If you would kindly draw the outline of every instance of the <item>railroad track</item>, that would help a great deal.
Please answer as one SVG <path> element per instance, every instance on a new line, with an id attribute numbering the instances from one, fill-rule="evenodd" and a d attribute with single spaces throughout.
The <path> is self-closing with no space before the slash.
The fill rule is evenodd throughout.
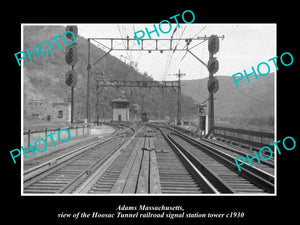
<path id="1" fill-rule="evenodd" d="M 70 193 L 93 173 L 97 168 L 103 164 L 119 150 L 134 134 L 129 128 L 126 131 L 110 137 L 101 142 L 97 141 L 90 143 L 85 146 L 52 159 L 49 161 L 25 171 L 24 174 L 24 185 L 23 183 L 24 193 Z"/>
<path id="2" fill-rule="evenodd" d="M 224 143 L 220 143 L 219 141 L 208 139 L 197 139 L 197 142 L 204 146 L 205 146 L 212 149 L 217 149 L 217 150 L 232 156 L 233 157 L 237 158 L 243 156 L 241 157 L 246 157 L 246 153 L 249 157 L 250 158 L 252 158 L 256 155 L 254 155 L 252 150 L 246 148 L 240 147 L 234 147 L 230 145 L 228 145 Z M 256 160 L 251 161 L 254 167 L 264 171 L 269 174 L 274 176 L 274 158 L 272 158 L 267 161 L 261 159 L 259 164 Z M 169 129 L 176 133 L 180 135 L 184 134 L 183 133 L 171 127 L 167 127 Z M 268 154 L 262 153 L 262 154 L 265 158 L 269 158 L 269 151 Z M 195 140 L 194 138 L 190 137 L 190 138 Z"/>
<path id="3" fill-rule="evenodd" d="M 81 142 L 79 143 L 77 142 L 71 145 L 68 145 L 68 147 L 62 148 L 58 150 L 53 151 L 46 154 L 43 154 L 28 161 L 24 161 L 23 166 L 24 171 L 27 171 L 34 167 L 36 167 L 42 164 L 50 161 L 53 159 L 57 158 L 77 149 L 82 147 L 84 148 L 89 145 L 93 143 L 98 143 L 100 139 L 96 136 L 94 137 L 89 139 Z M 124 131 L 124 127 L 114 125 L 115 129 L 113 133 L 108 136 L 108 138 L 119 135 L 120 134 Z"/>
<path id="4" fill-rule="evenodd" d="M 218 149 L 218 150 L 231 156 L 235 158 L 241 157 L 241 156 L 246 158 L 246 154 L 251 158 L 255 157 L 255 156 L 251 150 L 243 148 L 239 148 L 237 149 L 230 146 L 224 145 L 216 141 L 212 140 L 199 140 L 198 142 L 210 148 Z M 259 164 L 255 159 L 250 162 L 254 165 L 252 166 L 255 167 L 266 172 L 273 176 L 274 176 L 274 160 L 272 157 L 269 161 L 262 160 L 261 159 Z M 263 153 L 262 154 L 265 158 L 269 158 L 270 155 L 267 155 Z"/>
<path id="5" fill-rule="evenodd" d="M 128 146 L 121 151 L 119 155 L 102 167 L 97 171 L 73 193 L 104 194 L 112 193 L 119 194 L 171 194 L 188 194 L 213 193 L 217 192 L 209 182 L 202 176 L 198 174 L 192 166 L 187 164 L 186 160 L 176 154 L 163 137 L 159 130 L 155 132 L 150 128 L 145 128 Z"/>
<path id="6" fill-rule="evenodd" d="M 164 194 L 191 194 L 214 193 L 219 193 L 204 177 L 186 158 L 181 155 L 175 145 L 171 147 L 169 143 L 164 139 L 163 135 L 157 132 L 157 137 L 161 137 L 153 140 L 156 150 L 157 164 L 159 172 L 161 191 Z"/>
<path id="7" fill-rule="evenodd" d="M 166 136 L 168 136 L 171 140 L 193 164 L 203 172 L 207 178 L 220 193 L 274 193 L 274 176 L 260 169 L 246 165 L 241 172 L 238 171 L 234 161 L 235 157 L 224 152 L 212 146 L 204 145 L 194 139 L 182 134 L 172 132 L 165 130 Z"/>
<path id="8" fill-rule="evenodd" d="M 73 193 L 105 194 L 110 193 L 122 194 L 120 193 L 127 194 L 138 193 L 142 194 L 153 193 L 160 193 L 159 180 L 158 172 L 155 166 L 156 164 L 156 160 L 154 150 L 151 146 L 151 140 L 147 133 L 149 132 L 144 126 L 140 131 L 127 146 L 125 146 L 115 158 L 107 162 L 107 165 L 100 168 L 84 183 Z"/>
<path id="9" fill-rule="evenodd" d="M 274 193 L 274 176 L 260 168 L 244 166 L 242 172 L 238 172 L 234 160 L 236 156 L 218 146 L 214 146 L 213 143 L 200 142 L 192 138 L 164 127 L 152 126 L 141 126 L 131 127 L 102 142 L 91 143 L 87 146 L 79 148 L 28 170 L 24 172 L 24 193 L 62 193 L 85 194 L 203 194 L 242 193 Z"/>
<path id="10" fill-rule="evenodd" d="M 123 192 L 120 189 L 115 187 L 117 180 L 120 177 L 121 173 L 125 166 L 132 152 L 140 139 L 134 138 L 125 148 L 120 151 L 118 155 L 106 162 L 106 164 L 99 168 L 90 178 L 74 191 L 75 194 L 81 194 L 79 193 L 90 194 L 99 194 L 114 193 Z"/>

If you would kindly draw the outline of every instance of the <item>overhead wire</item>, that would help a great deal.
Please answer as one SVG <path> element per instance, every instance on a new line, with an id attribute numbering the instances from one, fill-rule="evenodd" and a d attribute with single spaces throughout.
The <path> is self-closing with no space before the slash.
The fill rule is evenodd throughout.
<path id="1" fill-rule="evenodd" d="M 175 46 L 173 51 L 171 51 L 172 53 L 170 61 L 168 65 L 167 72 L 168 72 L 172 64 L 174 64 L 174 62 L 176 62 L 180 55 L 176 55 L 178 56 L 173 60 L 173 56 L 175 52 L 177 49 L 177 47 L 179 44 L 185 31 L 187 27 L 188 26 L 185 26 L 181 33 L 178 33 L 177 31 L 177 36 L 178 42 L 177 40 L 176 46 Z"/>
<path id="2" fill-rule="evenodd" d="M 130 57 L 129 55 L 127 49 L 126 52 L 129 62 L 129 65 L 131 65 L 132 59 L 131 55 Z M 134 66 L 129 66 L 127 73 L 125 76 L 127 77 L 128 75 L 131 71 L 133 67 Z M 117 25 L 119 32 L 121 38 L 123 39 L 123 34 L 122 33 L 120 28 L 119 25 Z M 122 42 L 124 46 L 125 50 L 126 49 L 126 45 L 124 41 L 125 40 L 122 40 Z"/>
<path id="3" fill-rule="evenodd" d="M 201 33 L 206 27 L 205 25 L 199 32 L 192 37 L 192 39 Z M 207 40 L 205 40 L 197 44 L 190 48 L 188 49 L 190 50 L 201 44 Z M 182 58 L 181 58 L 180 62 L 184 59 L 187 54 L 187 50 L 186 52 Z M 187 42 L 185 46 L 186 48 L 187 44 Z"/>
<path id="4" fill-rule="evenodd" d="M 165 81 L 168 74 L 168 73 L 172 59 L 174 53 L 176 49 L 176 45 L 175 48 L 175 50 L 169 52 L 168 57 L 167 55 L 167 60 L 164 72 L 163 80 Z M 173 38 L 173 37 L 177 30 L 177 26 L 176 26 L 171 36 L 171 41 Z M 177 33 L 178 35 L 178 32 Z"/>
<path id="5" fill-rule="evenodd" d="M 200 91 L 201 79 L 199 79 L 198 86 L 198 90 L 197 88 L 198 92 L 198 95 L 196 96 L 199 96 L 199 100 L 201 98 L 200 93 L 201 95 Z M 202 70 L 203 68 L 201 65 L 200 70 L 200 76 L 202 74 Z M 204 44 L 202 48 L 202 54 L 204 51 Z"/>
<path id="6" fill-rule="evenodd" d="M 140 56 L 139 59 L 142 55 L 142 51 L 136 51 L 139 53 Z M 132 26 L 134 33 L 136 32 L 135 29 L 134 25 L 132 25 Z M 133 42 L 135 46 L 136 44 L 137 46 L 137 42 Z"/>
<path id="7" fill-rule="evenodd" d="M 124 38 L 123 40 L 123 35 L 119 26 L 120 25 L 117 25 L 119 32 L 121 39 L 122 37 L 122 42 L 124 46 L 124 49 L 126 49 L 126 44 Z M 127 50 L 126 51 L 126 52 L 129 62 L 133 61 L 132 60 L 132 59 Z M 121 28 L 124 29 L 124 27 Z"/>

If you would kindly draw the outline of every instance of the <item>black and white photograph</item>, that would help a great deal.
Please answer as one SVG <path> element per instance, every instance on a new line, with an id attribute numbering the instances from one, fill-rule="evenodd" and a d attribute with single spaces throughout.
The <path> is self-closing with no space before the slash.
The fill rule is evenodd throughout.
<path id="1" fill-rule="evenodd" d="M 22 24 L 24 51 L 17 55 L 23 67 L 23 149 L 23 187 L 23 194 L 180 194 L 202 195 L 209 194 L 267 195 L 276 193 L 275 174 L 276 168 L 274 146 L 269 145 L 277 140 L 274 134 L 276 127 L 275 101 L 276 65 L 267 61 L 276 55 L 276 24 L 183 24 L 179 25 L 166 21 L 157 27 L 152 24 L 80 24 L 64 25 Z M 157 37 L 160 31 L 170 30 L 170 35 L 161 34 Z M 138 39 L 139 34 L 148 34 L 147 38 Z M 155 32 L 144 31 L 147 27 Z M 231 76 L 235 71 L 239 77 Z M 236 44 L 243 37 L 243 43 Z"/>
<path id="2" fill-rule="evenodd" d="M 296 124 L 296 96 L 297 53 L 293 40 L 296 36 L 288 27 L 286 21 L 278 17 L 247 19 L 227 19 L 223 17 L 205 17 L 198 9 L 186 6 L 145 14 L 116 14 L 97 18 L 96 14 L 78 18 L 35 19 L 31 17 L 17 18 L 13 26 L 15 37 L 7 45 L 7 64 L 16 74 L 8 76 L 16 87 L 2 96 L 13 101 L 11 113 L 7 107 L 5 120 L 12 122 L 5 148 L 9 194 L 16 210 L 23 209 L 24 223 L 40 224 L 48 221 L 52 224 L 192 224 L 261 224 L 273 215 L 272 221 L 297 217 L 293 208 L 288 215 L 288 203 L 298 198 L 295 181 L 297 156 L 297 133 L 292 129 Z M 37 215 L 29 215 L 34 206 Z M 13 214 L 10 206 L 7 211 Z"/>

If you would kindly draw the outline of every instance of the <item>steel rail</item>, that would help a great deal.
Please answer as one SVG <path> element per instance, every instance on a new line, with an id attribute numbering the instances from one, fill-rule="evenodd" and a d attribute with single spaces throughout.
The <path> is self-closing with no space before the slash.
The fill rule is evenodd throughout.
<path id="1" fill-rule="evenodd" d="M 46 162 L 34 167 L 27 170 L 23 172 L 23 176 L 24 188 L 32 182 L 28 183 L 31 179 L 37 178 L 38 175 L 39 177 L 44 173 L 50 170 L 55 169 L 59 166 L 67 162 L 68 162 L 76 157 L 81 155 L 82 153 L 86 153 L 87 150 L 97 145 L 106 143 L 112 140 L 113 138 L 112 136 L 101 141 L 98 140 L 81 147 L 76 149 L 61 156 L 59 156 Z"/>
<path id="2" fill-rule="evenodd" d="M 141 130 L 143 127 L 136 131 L 133 128 L 129 127 L 134 131 L 134 135 L 131 137 L 116 150 L 104 163 L 104 164 L 97 168 L 96 168 L 94 173 L 79 186 L 75 189 L 73 193 L 76 194 L 84 193 L 88 193 L 88 192 L 96 182 L 112 164 L 122 152 L 132 141 Z"/>
<path id="3" fill-rule="evenodd" d="M 123 130 L 119 129 L 119 130 L 103 140 L 99 140 L 91 142 L 84 146 L 78 148 L 74 150 L 62 155 L 54 158 L 50 160 L 35 167 L 31 168 L 27 170 L 23 173 L 23 189 L 24 189 L 30 185 L 52 173 L 75 161 L 84 155 L 85 155 L 92 151 L 94 146 L 95 147 L 113 141 L 114 138 L 119 136 L 120 134 Z M 125 140 L 125 135 L 123 135 L 123 140 Z M 125 129 L 130 131 L 130 128 Z M 93 168 L 89 168 L 90 170 Z"/>
<path id="4" fill-rule="evenodd" d="M 205 146 L 210 147 L 210 144 L 213 145 L 221 147 L 225 149 L 234 153 L 240 154 L 242 156 L 246 156 L 246 154 L 248 154 L 249 157 L 253 157 L 255 156 L 251 154 L 245 153 L 246 149 L 243 151 L 241 151 L 237 150 L 232 147 L 228 146 L 225 146 L 220 143 L 215 143 L 208 139 L 204 139 L 202 138 L 200 142 L 197 140 L 200 143 Z M 186 133 L 182 133 L 185 131 L 180 131 L 172 127 L 168 126 L 168 130 L 169 129 L 176 133 L 186 135 L 195 140 Z M 260 163 L 268 166 L 272 168 L 274 168 L 274 162 L 271 158 L 271 162 L 267 161 L 261 161 Z M 263 153 L 264 156 L 269 157 L 270 155 Z M 187 131 L 189 134 L 188 130 Z M 202 142 L 207 142 L 205 143 Z"/>
<path id="5" fill-rule="evenodd" d="M 178 136 L 185 140 L 196 147 L 200 149 L 207 154 L 224 165 L 231 170 L 250 181 L 268 193 L 274 193 L 274 176 L 264 171 L 246 164 L 245 164 L 243 169 L 240 173 L 238 170 L 235 162 L 235 158 L 229 155 L 211 147 L 206 146 L 197 141 L 190 137 L 176 132 L 177 133 L 173 133 L 173 134 Z"/>
<path id="6" fill-rule="evenodd" d="M 125 141 L 126 139 L 124 134 L 121 142 L 110 151 L 108 152 L 103 156 L 98 159 L 92 164 L 82 171 L 79 175 L 66 185 L 60 189 L 57 193 L 68 193 L 72 192 L 72 190 L 78 186 L 80 182 L 82 182 L 96 170 L 100 166 L 112 157 L 118 153 L 117 151 L 121 148 Z"/>
<path id="7" fill-rule="evenodd" d="M 209 145 L 213 145 L 218 146 L 234 153 L 236 153 L 246 157 L 246 154 L 251 158 L 255 156 L 254 155 L 246 153 L 246 148 L 244 151 L 240 151 L 228 146 L 225 146 L 220 143 L 213 142 L 208 139 L 209 140 L 203 139 L 200 141 L 205 142 L 206 142 L 205 144 L 203 143 L 201 143 L 207 146 Z M 274 168 L 274 160 L 272 159 L 269 160 L 271 161 L 260 161 L 260 163 L 268 166 L 272 168 Z M 270 157 L 271 156 L 263 153 L 261 154 L 266 157 Z"/>
<path id="8" fill-rule="evenodd" d="M 165 134 L 160 128 L 161 132 L 165 139 L 173 150 L 179 155 L 181 156 L 180 158 L 184 160 L 186 165 L 188 166 L 190 170 L 194 171 L 194 174 L 196 174 L 198 179 L 206 184 L 207 186 L 208 193 L 233 193 L 233 190 L 227 185 L 215 174 L 209 169 L 194 158 L 183 148 L 175 142 L 173 138 L 171 138 L 169 134 Z"/>

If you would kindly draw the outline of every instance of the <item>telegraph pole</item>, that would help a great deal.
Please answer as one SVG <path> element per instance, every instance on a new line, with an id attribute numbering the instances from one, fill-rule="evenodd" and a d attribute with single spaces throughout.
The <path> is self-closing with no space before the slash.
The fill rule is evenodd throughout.
<path id="1" fill-rule="evenodd" d="M 185 75 L 185 74 L 180 73 L 180 69 L 179 68 L 179 73 L 177 74 L 173 74 L 178 77 L 178 85 L 177 100 L 177 105 L 178 103 L 177 110 L 178 110 L 177 115 L 177 125 L 181 125 L 181 77 Z"/>

